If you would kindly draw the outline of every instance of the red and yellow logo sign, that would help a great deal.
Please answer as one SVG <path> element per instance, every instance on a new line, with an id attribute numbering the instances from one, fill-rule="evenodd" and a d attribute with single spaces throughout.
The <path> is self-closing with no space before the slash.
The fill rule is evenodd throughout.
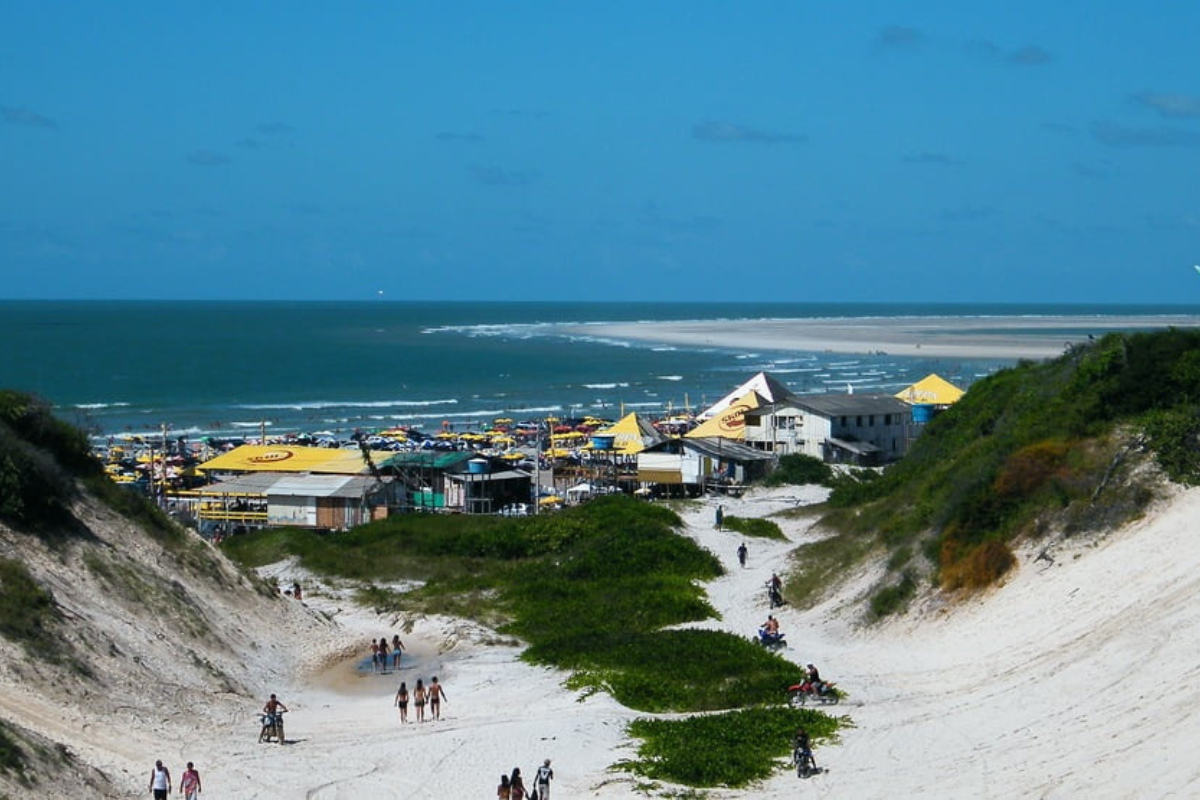
<path id="1" fill-rule="evenodd" d="M 247 460 L 252 463 L 277 463 L 292 458 L 295 454 L 291 450 L 278 449 L 276 450 L 271 450 L 249 457 Z"/>
<path id="2" fill-rule="evenodd" d="M 719 417 L 718 425 L 721 429 L 733 432 L 741 429 L 745 426 L 744 415 L 751 407 L 744 404 L 740 404 L 731 407 Z"/>

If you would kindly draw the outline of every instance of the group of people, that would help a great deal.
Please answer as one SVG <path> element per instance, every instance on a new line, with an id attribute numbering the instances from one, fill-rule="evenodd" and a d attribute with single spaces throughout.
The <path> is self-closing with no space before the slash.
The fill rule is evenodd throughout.
<path id="1" fill-rule="evenodd" d="M 503 773 L 500 777 L 500 783 L 497 789 L 497 797 L 501 800 L 550 800 L 550 783 L 554 775 L 551 765 L 551 761 L 548 757 L 538 769 L 533 780 L 533 790 L 527 789 L 519 767 L 514 767 L 510 776 Z"/>
<path id="2" fill-rule="evenodd" d="M 408 707 L 410 700 L 415 708 L 416 722 L 424 722 L 426 718 L 425 707 L 429 706 L 429 718 L 433 720 L 439 720 L 441 703 L 448 700 L 443 687 L 440 683 L 437 676 L 433 676 L 427 686 L 418 678 L 410 696 L 406 681 L 402 681 L 394 699 L 394 704 L 399 710 L 399 717 L 402 724 L 408 722 Z"/>
<path id="3" fill-rule="evenodd" d="M 398 635 L 393 635 L 390 646 L 385 636 L 377 640 L 372 640 L 371 647 L 373 672 L 384 672 L 388 670 L 389 656 L 393 670 L 398 670 L 400 666 L 401 656 L 404 646 Z"/>
<path id="4" fill-rule="evenodd" d="M 163 764 L 162 760 L 157 760 L 151 772 L 148 789 L 156 800 L 166 800 L 174 787 L 169 769 Z M 179 789 L 185 800 L 197 800 L 201 791 L 201 778 L 193 763 L 189 761 L 179 783 Z"/>

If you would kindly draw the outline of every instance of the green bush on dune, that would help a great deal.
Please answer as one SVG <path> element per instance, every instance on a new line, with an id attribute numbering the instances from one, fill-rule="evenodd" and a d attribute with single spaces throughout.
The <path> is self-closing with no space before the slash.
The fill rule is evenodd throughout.
<path id="1" fill-rule="evenodd" d="M 823 523 L 858 545 L 822 545 L 825 554 L 841 553 L 843 560 L 824 569 L 831 576 L 844 573 L 854 561 L 879 548 L 890 554 L 890 575 L 884 578 L 871 603 L 876 613 L 902 610 L 920 580 L 951 589 L 987 586 L 1000 580 L 1015 563 L 1012 542 L 1056 528 L 1068 532 L 1115 527 L 1138 516 L 1154 496 L 1153 486 L 1126 467 L 1145 444 L 1163 472 L 1174 482 L 1200 484 L 1200 330 L 1172 330 L 1150 333 L 1110 334 L 1091 344 L 1074 347 L 1057 359 L 1002 370 L 973 384 L 961 400 L 929 423 L 906 457 L 874 480 L 835 481 Z"/>
<path id="2" fill-rule="evenodd" d="M 375 522 L 345 533 L 322 535 L 296 530 L 261 532 L 226 539 L 225 551 L 246 563 L 263 564 L 294 555 L 308 568 L 323 574 L 374 581 L 418 579 L 426 583 L 412 592 L 394 593 L 376 587 L 367 593 L 375 607 L 469 614 L 492 623 L 500 616 L 503 630 L 520 636 L 530 644 L 522 658 L 571 671 L 568 685 L 586 692 L 607 691 L 628 707 L 651 712 L 686 712 L 744 708 L 739 725 L 760 733 L 770 727 L 756 718 L 775 714 L 797 672 L 795 665 L 739 636 L 720 631 L 663 629 L 715 616 L 699 583 L 722 574 L 718 559 L 675 531 L 682 521 L 671 510 L 620 496 L 605 497 L 561 513 L 530 518 L 405 515 Z M 765 775 L 762 761 L 725 765 L 712 785 L 742 785 Z M 654 755 L 655 766 L 642 772 L 671 780 L 676 754 Z M 693 742 L 702 751 L 722 746 L 726 733 L 706 727 Z M 791 730 L 769 748 L 786 747 Z M 693 770 L 685 765 L 675 770 L 684 777 Z"/>

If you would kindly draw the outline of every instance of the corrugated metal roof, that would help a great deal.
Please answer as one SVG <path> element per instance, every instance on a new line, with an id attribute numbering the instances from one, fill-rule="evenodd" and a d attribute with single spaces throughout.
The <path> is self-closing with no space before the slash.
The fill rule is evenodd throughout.
<path id="1" fill-rule="evenodd" d="M 713 457 L 731 461 L 765 461 L 774 458 L 771 454 L 720 436 L 679 440 L 685 448 L 693 449 Z"/>
<path id="2" fill-rule="evenodd" d="M 476 453 L 465 451 L 446 451 L 424 450 L 420 451 L 389 453 L 385 458 L 376 458 L 376 463 L 379 468 L 391 467 L 399 469 L 416 467 L 438 469 L 448 469 L 476 457 Z"/>
<path id="3" fill-rule="evenodd" d="M 815 394 L 793 396 L 784 402 L 763 406 L 746 412 L 747 416 L 760 417 L 766 416 L 782 408 L 791 407 L 808 410 L 827 417 L 846 416 L 868 414 L 911 413 L 911 407 L 893 396 L 884 394 Z"/>
<path id="4" fill-rule="evenodd" d="M 375 478 L 367 476 L 315 475 L 272 473 L 255 473 L 236 477 L 203 488 L 199 491 L 211 494 L 261 494 L 269 496 L 318 497 L 340 497 L 359 498 L 376 486 Z"/>

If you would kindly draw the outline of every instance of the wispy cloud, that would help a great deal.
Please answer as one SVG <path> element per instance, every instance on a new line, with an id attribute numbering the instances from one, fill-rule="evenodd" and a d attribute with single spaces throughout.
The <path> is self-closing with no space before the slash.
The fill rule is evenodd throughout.
<path id="1" fill-rule="evenodd" d="M 946 221 L 955 222 L 968 222 L 981 220 L 995 215 L 995 209 L 990 206 L 978 206 L 967 204 L 964 205 L 953 208 L 944 209 L 941 213 L 941 218 Z"/>
<path id="2" fill-rule="evenodd" d="M 539 174 L 533 170 L 512 170 L 492 165 L 471 165 L 470 170 L 471 174 L 475 181 L 482 184 L 492 186 L 525 186 L 534 182 Z"/>
<path id="3" fill-rule="evenodd" d="M 1200 147 L 1200 131 L 1162 126 L 1155 128 L 1136 128 L 1105 121 L 1097 121 L 1092 124 L 1091 132 L 1094 138 L 1102 144 L 1112 147 L 1174 147 L 1193 148 Z"/>
<path id="4" fill-rule="evenodd" d="M 922 44 L 926 38 L 922 32 L 912 27 L 896 24 L 886 26 L 879 31 L 875 40 L 876 47 L 880 49 L 912 49 Z"/>
<path id="5" fill-rule="evenodd" d="M 4 123 L 26 127 L 47 128 L 57 128 L 57 123 L 53 120 L 26 108 L 0 107 L 0 118 Z"/>
<path id="6" fill-rule="evenodd" d="M 462 133 L 446 131 L 442 131 L 437 133 L 435 137 L 437 141 L 445 143 L 477 143 L 485 140 L 486 137 L 480 134 L 470 132 Z"/>
<path id="7" fill-rule="evenodd" d="M 698 235 L 711 233 L 720 227 L 722 223 L 719 218 L 709 215 L 696 215 L 688 217 L 673 217 L 662 214 L 657 204 L 653 202 L 649 202 L 639 210 L 639 219 L 641 223 L 651 228 L 671 234 Z"/>
<path id="8" fill-rule="evenodd" d="M 903 160 L 907 163 L 923 165 L 946 166 L 961 166 L 964 162 L 939 152 L 930 152 L 911 153 L 904 156 Z"/>
<path id="9" fill-rule="evenodd" d="M 711 120 L 695 124 L 692 129 L 693 138 L 701 141 L 716 142 L 743 142 L 772 144 L 781 143 L 802 143 L 808 140 L 807 135 L 773 132 L 749 127 L 733 123 Z"/>
<path id="10" fill-rule="evenodd" d="M 1181 93 L 1141 92 L 1131 98 L 1134 103 L 1147 108 L 1166 118 L 1195 118 L 1200 117 L 1200 97 Z"/>
<path id="11" fill-rule="evenodd" d="M 202 149 L 193 151 L 186 156 L 186 161 L 190 164 L 203 167 L 222 166 L 232 163 L 230 158 L 218 152 L 205 149 Z"/>
<path id="12" fill-rule="evenodd" d="M 1054 58 L 1050 52 L 1041 46 L 1031 44 L 1027 44 L 1012 50 L 1007 50 L 1003 47 L 989 40 L 975 40 L 967 43 L 966 48 L 968 53 L 988 60 L 1020 66 L 1042 66 L 1053 62 Z"/>
<path id="13" fill-rule="evenodd" d="M 1054 59 L 1050 52 L 1037 45 L 1027 44 L 1012 51 L 1004 57 L 1004 61 L 1011 64 L 1025 66 L 1039 66 L 1051 63 Z"/>
<path id="14" fill-rule="evenodd" d="M 1092 179 L 1105 179 L 1111 176 L 1112 172 L 1111 168 L 1106 165 L 1094 165 L 1081 162 L 1073 162 L 1069 167 L 1069 171 L 1077 176 Z"/>

